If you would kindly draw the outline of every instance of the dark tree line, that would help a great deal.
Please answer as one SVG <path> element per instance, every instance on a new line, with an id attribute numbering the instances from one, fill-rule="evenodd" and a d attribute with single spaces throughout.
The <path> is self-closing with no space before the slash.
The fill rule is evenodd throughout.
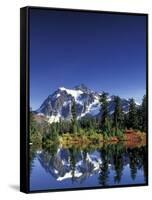
<path id="1" fill-rule="evenodd" d="M 137 175 L 137 171 L 143 167 L 144 173 L 144 177 L 146 181 L 147 173 L 147 162 L 145 162 L 146 158 L 146 147 L 137 148 L 139 147 L 133 148 L 124 148 L 123 144 L 120 143 L 116 145 L 114 144 L 110 144 L 106 145 L 101 148 L 100 153 L 102 161 L 102 164 L 100 168 L 99 179 L 99 183 L 103 186 L 107 186 L 110 180 L 109 179 L 109 169 L 108 165 L 111 164 L 113 165 L 113 170 L 115 171 L 114 182 L 119 184 L 121 181 L 123 174 L 124 165 L 129 164 L 130 171 L 130 175 L 133 181 L 135 179 Z"/>
<path id="2" fill-rule="evenodd" d="M 42 140 L 42 133 L 41 135 L 42 131 L 41 133 L 40 128 L 34 119 L 34 116 L 32 112 L 30 112 L 30 141 L 28 142 L 32 143 L 41 144 Z"/>
<path id="3" fill-rule="evenodd" d="M 127 128 L 132 128 L 136 130 L 140 130 L 146 132 L 147 130 L 147 116 L 146 111 L 147 113 L 146 103 L 147 99 L 146 101 L 146 95 L 144 95 L 142 102 L 143 103 L 139 106 L 136 105 L 134 99 L 130 99 L 129 107 L 129 111 L 127 115 L 126 116 L 126 122 L 127 124 L 126 123 Z"/>
<path id="4" fill-rule="evenodd" d="M 126 114 L 123 110 L 121 98 L 119 96 L 115 96 L 114 99 L 114 110 L 113 114 L 110 114 L 109 112 L 108 93 L 103 92 L 100 98 L 101 108 L 101 112 L 102 114 L 100 124 L 101 130 L 104 135 L 104 137 L 111 136 L 117 136 L 121 137 L 123 135 L 124 129 L 129 129 L 138 130 L 146 132 L 147 131 L 146 124 L 147 121 L 146 116 L 146 96 L 144 95 L 141 106 L 137 105 L 136 105 L 135 101 L 132 97 L 129 101 L 129 110 Z"/>

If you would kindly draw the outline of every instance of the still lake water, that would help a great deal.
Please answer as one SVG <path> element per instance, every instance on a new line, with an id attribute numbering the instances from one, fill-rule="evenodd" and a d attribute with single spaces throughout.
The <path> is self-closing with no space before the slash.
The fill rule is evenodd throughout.
<path id="1" fill-rule="evenodd" d="M 76 146 L 65 148 L 57 146 L 52 146 L 48 149 L 39 149 L 31 146 L 30 153 L 30 191 L 43 190 L 74 188 L 97 187 L 107 187 L 119 185 L 142 184 L 146 184 L 147 174 L 147 154 L 145 146 L 139 147 L 126 147 L 122 144 L 108 144 L 101 147 L 76 147 Z"/>

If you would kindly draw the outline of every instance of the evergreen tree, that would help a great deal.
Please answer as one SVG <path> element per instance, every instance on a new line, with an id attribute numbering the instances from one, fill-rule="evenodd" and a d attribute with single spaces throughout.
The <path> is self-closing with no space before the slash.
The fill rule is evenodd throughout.
<path id="1" fill-rule="evenodd" d="M 34 116 L 31 110 L 30 115 L 30 133 L 31 135 L 35 133 L 37 130 L 36 131 L 37 126 L 36 128 L 36 123 L 34 119 Z"/>
<path id="2" fill-rule="evenodd" d="M 100 126 L 102 131 L 105 136 L 107 136 L 107 130 L 109 130 L 109 119 L 110 121 L 108 107 L 108 102 L 107 97 L 108 99 L 108 93 L 103 92 L 101 96 L 100 97 L 101 109 L 101 113 L 102 113 Z M 110 132 L 109 133 L 110 135 Z"/>
<path id="3" fill-rule="evenodd" d="M 30 113 L 30 142 L 37 144 L 41 144 L 42 138 L 42 136 L 38 128 L 38 126 L 34 118 L 34 115 L 32 111 Z"/>
<path id="4" fill-rule="evenodd" d="M 128 113 L 124 113 L 124 118 L 123 125 L 126 130 L 129 125 L 127 124 L 129 124 L 128 121 Z"/>
<path id="5" fill-rule="evenodd" d="M 63 120 L 64 121 L 60 121 L 58 124 L 59 133 L 62 135 L 64 133 L 69 133 L 71 130 L 71 123 L 69 121 Z"/>
<path id="6" fill-rule="evenodd" d="M 59 129 L 59 124 L 55 122 L 51 123 L 53 124 L 48 124 L 48 131 L 44 134 L 43 135 L 42 143 L 45 144 L 49 144 L 51 141 L 56 142 L 58 141 Z"/>
<path id="7" fill-rule="evenodd" d="M 128 128 L 138 129 L 138 120 L 137 109 L 134 99 L 132 99 L 134 98 L 130 99 L 129 103 L 129 107 L 128 120 Z"/>
<path id="8" fill-rule="evenodd" d="M 55 142 L 59 141 L 58 140 L 58 136 L 59 132 L 58 127 L 58 123 L 53 122 L 49 127 L 49 134 L 47 135 L 47 139 L 49 139 Z"/>
<path id="9" fill-rule="evenodd" d="M 106 135 L 110 137 L 113 136 L 112 133 L 112 120 L 109 118 L 111 117 L 107 117 L 105 121 L 105 125 L 104 129 L 106 133 Z"/>
<path id="10" fill-rule="evenodd" d="M 71 109 L 72 119 L 72 133 L 77 133 L 77 117 L 76 104 L 75 100 L 73 100 Z"/>
<path id="11" fill-rule="evenodd" d="M 115 96 L 114 100 L 115 106 L 115 108 L 113 116 L 113 125 L 116 131 L 116 135 L 118 135 L 120 129 L 121 131 L 122 129 L 124 125 L 123 126 L 124 116 L 123 111 L 121 103 L 121 100 L 119 96 Z"/>
<path id="12" fill-rule="evenodd" d="M 143 119 L 142 106 L 139 106 L 137 109 L 138 123 L 138 129 L 141 130 L 142 130 L 143 126 Z"/>
<path id="13" fill-rule="evenodd" d="M 73 100 L 71 108 L 72 118 L 73 121 L 76 121 L 77 117 L 76 108 L 76 104 L 75 100 Z"/>
<path id="14" fill-rule="evenodd" d="M 87 117 L 84 117 L 79 120 L 79 125 L 80 123 L 81 128 L 87 130 L 87 131 L 91 129 L 96 130 L 97 128 L 97 123 L 98 123 L 97 119 L 94 119 L 94 117 L 89 117 L 91 116 Z"/>

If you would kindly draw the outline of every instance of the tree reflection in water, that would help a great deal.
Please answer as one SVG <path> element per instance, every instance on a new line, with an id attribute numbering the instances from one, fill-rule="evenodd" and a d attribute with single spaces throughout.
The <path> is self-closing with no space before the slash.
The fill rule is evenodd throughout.
<path id="1" fill-rule="evenodd" d="M 98 179 L 98 186 L 108 186 L 117 184 L 121 184 L 121 179 L 125 176 L 124 172 L 124 168 L 127 167 L 130 169 L 130 176 L 133 181 L 135 181 L 137 176 L 138 170 L 143 170 L 144 174 L 145 181 L 147 181 L 147 151 L 146 146 L 136 147 L 132 148 L 127 147 L 122 143 L 118 143 L 116 144 L 103 144 L 102 147 L 94 146 L 89 146 L 85 147 L 75 145 L 68 148 L 59 147 L 57 144 L 52 145 L 48 148 L 43 147 L 40 152 L 33 145 L 30 149 L 30 173 L 34 168 L 34 159 L 37 158 L 45 171 L 50 173 L 52 177 L 56 180 L 62 182 L 66 180 L 71 180 L 72 184 L 76 182 L 81 183 L 88 181 L 90 177 L 94 176 L 98 176 L 97 181 Z M 111 177 L 109 176 L 113 176 L 113 182 Z"/>

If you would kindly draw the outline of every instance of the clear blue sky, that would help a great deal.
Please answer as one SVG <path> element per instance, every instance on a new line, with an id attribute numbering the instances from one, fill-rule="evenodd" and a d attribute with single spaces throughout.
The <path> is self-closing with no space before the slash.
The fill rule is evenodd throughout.
<path id="1" fill-rule="evenodd" d="M 141 101 L 142 97 L 146 91 L 146 17 L 144 16 L 108 14 L 89 13 L 85 13 L 66 11 L 56 11 L 35 9 L 31 9 L 30 16 L 30 105 L 33 109 L 37 109 L 48 95 L 54 92 L 57 88 L 62 86 L 71 88 L 78 84 L 83 83 L 90 88 L 99 91 L 106 91 L 112 94 L 127 98 L 134 97 L 137 101 Z"/>

